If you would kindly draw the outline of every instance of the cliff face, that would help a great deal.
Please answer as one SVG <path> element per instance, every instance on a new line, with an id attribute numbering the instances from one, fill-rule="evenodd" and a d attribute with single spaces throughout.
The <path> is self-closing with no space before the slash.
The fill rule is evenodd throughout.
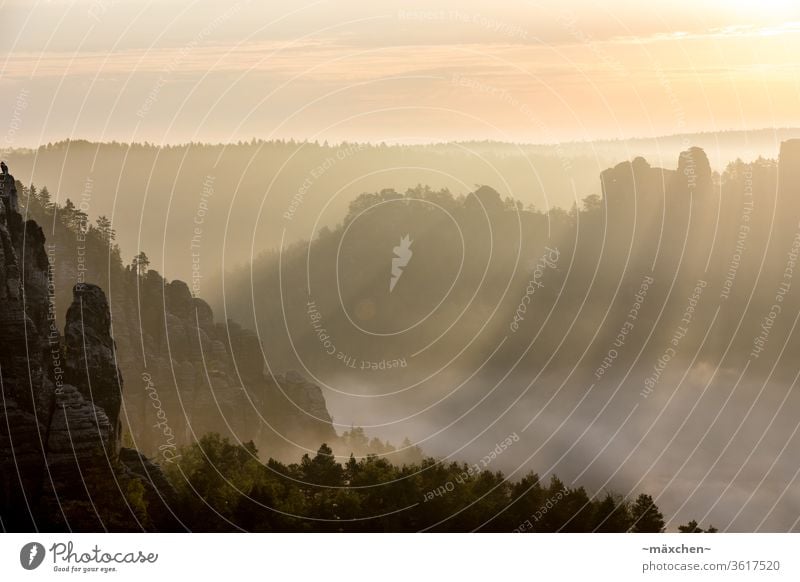
<path id="1" fill-rule="evenodd" d="M 100 287 L 85 282 L 89 277 L 104 280 L 92 267 L 110 262 L 90 253 L 89 232 L 81 230 L 77 247 L 74 232 L 55 219 L 54 243 L 47 247 L 43 230 L 32 220 L 24 221 L 20 214 L 14 177 L 4 173 L 0 180 L 0 356 L 0 521 L 2 529 L 28 531 L 34 529 L 88 531 L 140 529 L 173 530 L 181 528 L 172 511 L 174 492 L 158 466 L 176 461 L 180 446 L 216 431 L 239 442 L 254 441 L 265 455 L 298 457 L 298 447 L 313 449 L 337 438 L 320 389 L 295 373 L 273 376 L 266 373 L 260 338 L 232 323 L 215 325 L 212 310 L 203 300 L 192 297 L 185 282 L 168 282 L 153 271 L 142 273 L 120 266 L 105 275 L 109 298 Z M 62 335 L 59 321 L 69 300 Z M 136 448 L 123 448 L 123 441 Z"/>
<path id="2" fill-rule="evenodd" d="M 26 226 L 15 209 L 16 191 L 12 175 L 2 175 L 0 198 L 0 335 L 4 339 L 0 352 L 0 379 L 2 391 L 0 427 L 0 478 L 2 482 L 2 504 L 4 521 L 24 517 L 28 503 L 26 491 L 36 496 L 41 489 L 46 465 L 48 429 L 55 406 L 56 394 L 50 367 L 48 363 L 45 337 L 33 319 L 39 319 L 37 312 L 27 310 L 23 285 L 24 235 Z M 33 295 L 39 291 L 37 277 L 33 276 L 30 284 Z M 35 260 L 27 270 L 33 271 Z"/>
<path id="3" fill-rule="evenodd" d="M 253 441 L 264 457 L 293 459 L 336 438 L 321 389 L 295 373 L 289 378 L 268 373 L 260 338 L 232 322 L 216 323 L 209 304 L 193 296 L 185 282 L 164 280 L 157 272 L 136 266 L 123 266 L 112 232 L 97 229 L 72 206 L 54 208 L 46 195 L 19 186 L 19 206 L 49 228 L 47 245 L 38 227 L 30 226 L 25 240 L 26 256 L 32 258 L 25 281 L 39 277 L 43 285 L 28 290 L 28 310 L 34 320 L 52 316 L 65 327 L 64 346 L 67 362 L 62 365 L 61 379 L 107 412 L 115 446 L 125 443 L 162 462 L 172 462 L 180 446 L 191 443 L 208 432 L 216 432 L 240 442 Z M 87 283 L 99 283 L 107 294 Z M 58 337 L 56 325 L 47 331 Z"/>
<path id="4" fill-rule="evenodd" d="M 321 444 L 337 438 L 320 388 L 296 373 L 271 376 L 266 368 L 262 346 L 256 334 L 233 323 L 214 324 L 212 309 L 201 299 L 193 297 L 183 281 L 166 282 L 151 271 L 140 283 L 143 300 L 138 304 L 121 289 L 119 295 L 111 297 L 120 368 L 130 384 L 124 395 L 126 428 L 136 448 L 169 460 L 179 445 L 190 443 L 210 432 L 217 432 L 238 442 L 253 441 L 262 454 L 278 458 L 295 458 L 304 452 L 298 446 L 313 450 Z"/>
<path id="5" fill-rule="evenodd" d="M 3 174 L 0 192 L 0 365 L 0 516 L 3 530 L 66 529 L 95 531 L 137 522 L 140 528 L 172 529 L 163 517 L 150 517 L 145 510 L 133 522 L 125 516 L 125 507 L 132 512 L 126 497 L 128 492 L 169 499 L 169 488 L 158 492 L 153 484 L 161 473 L 156 466 L 148 478 L 136 474 L 141 461 L 129 469 L 119 457 L 119 413 L 122 383 L 114 360 L 114 345 L 110 335 L 108 306 L 102 290 L 92 285 L 76 285 L 73 303 L 68 312 L 64 344 L 54 318 L 52 283 L 42 230 L 34 221 L 24 222 L 17 210 L 13 176 Z"/>
<path id="6" fill-rule="evenodd" d="M 64 335 L 66 372 L 65 377 L 66 381 L 75 386 L 81 395 L 103 409 L 108 418 L 111 438 L 114 445 L 120 440 L 120 422 L 119 415 L 122 398 L 122 377 L 117 367 L 114 342 L 111 336 L 109 307 L 104 293 L 98 286 L 87 284 L 77 284 L 74 289 L 74 300 L 67 313 L 67 322 Z"/>

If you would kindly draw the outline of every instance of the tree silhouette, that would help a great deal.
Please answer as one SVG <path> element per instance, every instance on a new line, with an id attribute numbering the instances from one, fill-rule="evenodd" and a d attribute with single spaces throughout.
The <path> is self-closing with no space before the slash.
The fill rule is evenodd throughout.
<path id="1" fill-rule="evenodd" d="M 717 533 L 718 529 L 713 526 L 709 526 L 708 530 L 704 530 L 698 526 L 698 522 L 696 520 L 692 520 L 685 525 L 678 526 L 678 531 L 681 533 Z"/>
<path id="2" fill-rule="evenodd" d="M 331 448 L 326 444 L 322 444 L 312 460 L 308 454 L 304 455 L 301 462 L 301 467 L 304 479 L 309 482 L 319 485 L 334 486 L 338 486 L 342 484 L 343 472 L 342 467 L 336 461 Z"/>
<path id="3" fill-rule="evenodd" d="M 133 259 L 131 265 L 132 269 L 137 275 L 142 276 L 147 273 L 150 262 L 147 256 L 144 252 L 139 252 Z"/>
<path id="4" fill-rule="evenodd" d="M 103 241 L 109 245 L 115 240 L 116 234 L 112 227 L 111 221 L 104 215 L 96 218 L 96 227 Z"/>
<path id="5" fill-rule="evenodd" d="M 638 533 L 658 533 L 663 531 L 665 526 L 662 514 L 649 494 L 640 494 L 633 506 L 631 510 L 633 521 L 633 525 L 631 531 Z"/>
<path id="6" fill-rule="evenodd" d="M 631 526 L 632 522 L 628 506 L 622 499 L 616 499 L 609 493 L 603 499 L 597 507 L 595 514 L 595 525 L 592 531 L 601 532 L 616 532 L 628 530 Z"/>

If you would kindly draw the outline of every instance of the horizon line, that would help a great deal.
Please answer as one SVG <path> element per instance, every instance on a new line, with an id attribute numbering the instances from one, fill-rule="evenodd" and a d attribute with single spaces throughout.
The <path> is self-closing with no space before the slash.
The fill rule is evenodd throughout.
<path id="1" fill-rule="evenodd" d="M 356 140 L 352 141 L 347 140 L 335 141 L 304 138 L 275 138 L 267 139 L 255 137 L 233 141 L 188 141 L 178 142 L 122 141 L 115 140 L 103 141 L 92 139 L 67 137 L 34 146 L 21 146 L 0 149 L 4 155 L 20 152 L 34 151 L 49 147 L 72 143 L 84 143 L 94 145 L 116 145 L 132 147 L 175 148 L 194 146 L 218 147 L 239 146 L 257 144 L 294 143 L 298 145 L 310 145 L 333 148 L 345 146 L 378 147 L 437 147 L 464 144 L 490 144 L 502 146 L 533 147 L 582 146 L 603 143 L 616 143 L 679 139 L 691 136 L 717 136 L 727 134 L 743 134 L 773 132 L 800 131 L 800 126 L 783 126 L 742 129 L 701 130 L 692 132 L 634 136 L 623 138 L 606 137 L 591 139 L 544 142 L 503 141 L 490 139 L 456 139 L 444 141 L 421 141 L 417 142 Z"/>

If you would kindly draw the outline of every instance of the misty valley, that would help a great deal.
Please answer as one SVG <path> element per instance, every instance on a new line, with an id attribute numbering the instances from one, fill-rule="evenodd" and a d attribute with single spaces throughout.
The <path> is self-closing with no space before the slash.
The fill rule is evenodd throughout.
<path id="1" fill-rule="evenodd" d="M 800 139 L 786 139 L 775 158 L 729 159 L 716 171 L 703 148 L 686 147 L 662 168 L 636 156 L 593 170 L 598 163 L 565 151 L 526 154 L 502 164 L 535 163 L 529 175 L 512 170 L 513 186 L 477 167 L 465 169 L 460 147 L 390 147 L 271 142 L 173 147 L 67 142 L 13 152 L 0 184 L 0 370 L 2 389 L 0 520 L 6 531 L 533 531 L 784 531 L 796 529 L 800 508 L 792 457 L 797 445 L 797 323 L 800 312 L 797 272 L 800 238 Z M 425 155 L 455 167 L 444 181 L 414 167 Z M 249 168 L 266 151 L 269 166 Z M 577 167 L 580 181 L 565 177 Z"/>

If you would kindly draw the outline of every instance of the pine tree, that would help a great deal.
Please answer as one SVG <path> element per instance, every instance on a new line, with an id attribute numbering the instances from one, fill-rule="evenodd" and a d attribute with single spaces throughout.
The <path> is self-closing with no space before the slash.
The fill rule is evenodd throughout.
<path id="1" fill-rule="evenodd" d="M 633 524 L 631 531 L 638 533 L 658 533 L 663 531 L 665 526 L 662 513 L 661 513 L 650 495 L 644 494 L 639 495 L 631 510 Z"/>
<path id="2" fill-rule="evenodd" d="M 101 239 L 107 244 L 110 245 L 115 239 L 115 232 L 112 228 L 111 221 L 107 217 L 103 215 L 96 219 L 96 224 L 98 232 L 99 231 Z"/>
<path id="3" fill-rule="evenodd" d="M 146 254 L 140 251 L 133 259 L 131 265 L 132 269 L 138 276 L 142 276 L 147 273 L 150 262 Z"/>

